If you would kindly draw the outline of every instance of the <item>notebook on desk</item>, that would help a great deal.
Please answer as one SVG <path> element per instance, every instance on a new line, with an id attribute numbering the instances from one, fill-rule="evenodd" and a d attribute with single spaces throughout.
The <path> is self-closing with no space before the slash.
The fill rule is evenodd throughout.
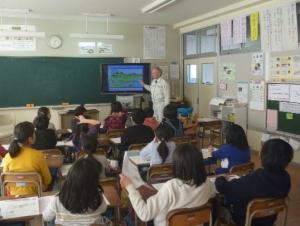
<path id="1" fill-rule="evenodd" d="M 110 138 L 110 141 L 114 143 L 115 144 L 121 144 L 121 137 L 116 137 L 118 138 Z"/>

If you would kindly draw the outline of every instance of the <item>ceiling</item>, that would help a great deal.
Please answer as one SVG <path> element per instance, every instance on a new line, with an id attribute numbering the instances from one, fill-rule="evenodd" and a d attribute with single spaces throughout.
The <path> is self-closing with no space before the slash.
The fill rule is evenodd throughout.
<path id="1" fill-rule="evenodd" d="M 0 0 L 0 8 L 23 9 L 32 9 L 31 17 L 35 18 L 54 19 L 81 19 L 80 15 L 82 12 L 93 13 L 110 13 L 114 15 L 113 20 L 116 21 L 121 21 L 134 23 L 153 24 L 169 24 L 171 25 L 184 20 L 233 4 L 245 0 L 179 0 L 165 8 L 153 14 L 141 14 L 141 8 L 155 0 Z"/>

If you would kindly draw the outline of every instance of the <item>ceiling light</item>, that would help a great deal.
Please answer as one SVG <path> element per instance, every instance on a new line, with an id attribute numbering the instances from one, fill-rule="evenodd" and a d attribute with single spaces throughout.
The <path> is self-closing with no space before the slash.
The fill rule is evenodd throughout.
<path id="1" fill-rule="evenodd" d="M 157 11 L 171 4 L 177 0 L 155 0 L 155 1 L 147 5 L 141 9 L 142 13 L 152 13 Z"/>
<path id="2" fill-rule="evenodd" d="M 101 39 L 118 40 L 122 40 L 124 39 L 124 35 L 118 34 L 110 34 L 109 31 L 109 18 L 113 15 L 109 14 L 90 13 L 82 13 L 82 14 L 85 18 L 85 33 L 73 33 L 69 34 L 70 39 L 71 38 L 84 39 Z M 88 17 L 106 17 L 106 33 L 104 34 L 92 34 L 88 32 Z"/>

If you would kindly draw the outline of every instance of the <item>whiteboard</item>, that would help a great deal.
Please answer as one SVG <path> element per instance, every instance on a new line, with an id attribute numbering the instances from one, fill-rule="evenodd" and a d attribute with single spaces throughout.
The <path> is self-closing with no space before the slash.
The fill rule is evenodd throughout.
<path id="1" fill-rule="evenodd" d="M 288 84 L 269 84 L 268 87 L 268 100 L 283 101 L 290 101 L 290 85 Z"/>
<path id="2" fill-rule="evenodd" d="M 290 85 L 290 102 L 300 103 L 300 85 Z"/>

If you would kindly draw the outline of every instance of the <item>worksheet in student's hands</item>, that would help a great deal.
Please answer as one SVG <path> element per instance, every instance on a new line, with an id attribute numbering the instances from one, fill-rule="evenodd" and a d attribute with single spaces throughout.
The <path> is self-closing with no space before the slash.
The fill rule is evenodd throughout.
<path id="1" fill-rule="evenodd" d="M 12 199 L 8 200 L 0 201 L 0 214 L 3 219 L 20 218 L 20 217 L 33 216 L 39 215 L 39 201 L 38 197 L 29 197 L 31 198 Z"/>

